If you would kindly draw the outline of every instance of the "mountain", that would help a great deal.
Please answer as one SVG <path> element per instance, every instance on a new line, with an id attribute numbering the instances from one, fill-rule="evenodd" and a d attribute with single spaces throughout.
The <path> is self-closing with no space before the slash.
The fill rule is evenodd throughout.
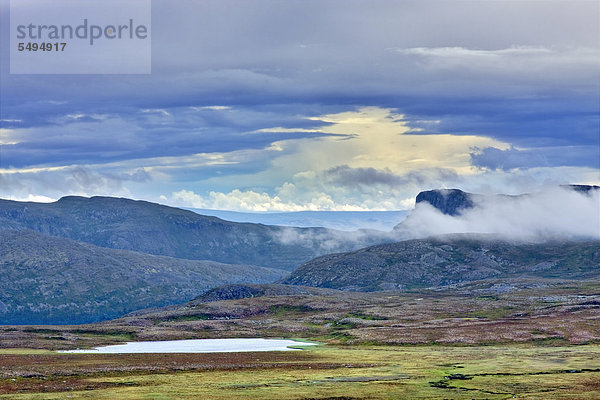
<path id="1" fill-rule="evenodd" d="M 428 239 L 411 240 L 365 248 L 354 252 L 326 255 L 303 264 L 281 283 L 355 291 L 372 291 L 405 289 L 446 285 L 489 278 L 528 277 L 575 279 L 600 277 L 600 241 L 574 242 L 552 242 L 532 244 L 514 243 L 496 240 L 493 236 L 467 235 L 454 235 Z"/>
<path id="2" fill-rule="evenodd" d="M 439 210 L 444 214 L 452 216 L 460 215 L 463 211 L 474 207 L 477 200 L 487 196 L 470 193 L 457 189 L 437 189 L 420 192 L 415 199 L 417 204 L 425 202 Z M 600 190 L 600 186 L 582 185 L 563 185 L 562 188 L 568 189 L 583 193 L 588 193 L 595 190 Z M 500 196 L 504 198 L 516 198 L 522 196 L 529 196 L 526 194 L 515 196 L 511 196 L 500 194 L 495 197 Z"/>
<path id="3" fill-rule="evenodd" d="M 48 236 L 32 231 L 0 230 L 0 324 L 66 324 L 92 322 L 116 317 L 141 308 L 162 306 L 187 301 L 216 286 L 238 282 L 253 283 L 272 282 L 282 277 L 286 271 L 247 265 L 232 265 L 209 261 L 184 260 L 129 251 L 103 248 L 67 239 Z"/>
<path id="4" fill-rule="evenodd" d="M 335 251 L 347 251 L 386 241 L 382 233 L 361 231 L 350 233 L 321 228 L 298 228 L 269 226 L 258 224 L 229 222 L 215 217 L 198 215 L 194 212 L 152 203 L 121 198 L 101 197 L 88 198 L 69 196 L 52 203 L 37 203 L 0 200 L 0 229 L 29 229 L 49 235 L 81 241 L 102 247 L 137 251 L 152 254 L 195 260 L 212 260 L 225 263 L 257 265 L 291 270 L 300 264 L 317 256 Z"/>
<path id="5" fill-rule="evenodd" d="M 428 202 L 447 214 L 438 213 L 433 207 L 419 207 L 403 222 L 404 230 L 391 233 L 372 231 L 343 232 L 324 228 L 297 228 L 233 222 L 148 202 L 106 197 L 65 197 L 54 203 L 35 203 L 0 200 L 0 323 L 71 323 L 96 321 L 114 317 L 139 309 L 173 304 L 194 298 L 220 285 L 227 285 L 206 294 L 201 300 L 310 294 L 309 290 L 282 286 L 254 287 L 254 283 L 274 282 L 299 265 L 306 262 L 280 283 L 346 290 L 371 291 L 434 287 L 491 278 L 548 278 L 579 279 L 600 277 L 600 240 L 558 241 L 525 244 L 507 241 L 497 234 L 487 236 L 458 235 L 398 242 L 401 238 L 429 237 L 414 234 L 422 226 L 439 233 L 443 227 L 438 216 L 443 216 L 446 230 L 455 227 L 446 220 L 464 218 L 460 213 L 477 203 L 478 196 L 456 190 L 422 192 L 417 199 L 418 203 Z M 512 208 L 498 208 L 498 202 L 489 201 L 493 221 L 507 220 L 513 210 L 519 218 L 507 221 L 510 233 L 524 229 L 516 225 L 529 211 L 520 210 L 517 199 L 525 200 L 536 208 L 542 208 L 533 195 L 509 197 Z M 567 198 L 582 197 L 584 202 L 575 207 L 586 219 L 569 220 L 569 226 L 585 233 L 598 227 L 587 204 L 598 198 L 585 194 L 599 187 L 570 186 L 583 195 L 570 193 Z M 416 218 L 419 211 L 434 214 L 431 219 Z M 548 228 L 563 230 L 566 224 L 555 223 Z M 544 233 L 547 227 L 525 222 Z M 556 204 L 556 197 L 545 195 L 546 200 Z M 479 211 L 475 220 L 485 219 Z M 592 228 L 583 230 L 588 220 Z"/>

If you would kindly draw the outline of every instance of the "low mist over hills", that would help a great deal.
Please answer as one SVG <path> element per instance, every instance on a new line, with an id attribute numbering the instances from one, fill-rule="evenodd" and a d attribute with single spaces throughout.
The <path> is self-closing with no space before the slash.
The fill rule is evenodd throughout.
<path id="1" fill-rule="evenodd" d="M 348 253 L 334 254 L 323 256 L 302 265 L 281 283 L 357 291 L 369 291 L 392 290 L 439 286 L 491 278 L 538 277 L 542 278 L 587 279 L 600 277 L 600 241 L 578 242 L 551 242 L 539 244 L 528 244 L 499 241 L 492 237 L 480 237 L 469 235 L 414 240 L 375 246 Z"/>
<path id="2" fill-rule="evenodd" d="M 600 188 L 589 186 L 567 186 L 519 196 L 488 196 L 472 194 L 455 189 L 422 192 L 417 196 L 415 209 L 390 232 L 367 230 L 345 232 L 323 228 L 303 228 L 232 222 L 179 209 L 142 201 L 104 197 L 87 198 L 70 196 L 48 204 L 0 200 L 0 324 L 80 323 L 108 319 L 139 309 L 179 303 L 195 298 L 218 286 L 232 284 L 206 294 L 201 300 L 266 296 L 299 295 L 313 293 L 307 287 L 339 289 L 347 291 L 380 291 L 443 286 L 486 279 L 598 279 L 600 275 Z M 277 282 L 285 285 L 254 287 L 248 284 Z"/>
<path id="3" fill-rule="evenodd" d="M 300 228 L 269 226 L 259 224 L 230 222 L 215 217 L 203 216 L 190 211 L 146 202 L 119 198 L 101 197 L 89 198 L 70 196 L 53 203 L 34 203 L 0 200 L 0 229 L 30 229 L 46 234 L 85 242 L 103 247 L 136 251 L 157 255 L 196 260 L 212 260 L 220 262 L 258 265 L 291 270 L 301 263 L 320 255 L 336 251 L 346 251 L 385 241 L 380 237 L 364 233 L 349 233 L 321 228 Z"/>
<path id="4" fill-rule="evenodd" d="M 284 275 L 285 271 L 247 265 L 231 265 L 208 261 L 190 261 L 129 251 L 103 248 L 67 239 L 52 237 L 31 231 L 0 230 L 0 324 L 83 323 L 113 318 L 138 309 L 184 302 L 216 286 L 229 283 L 258 283 L 275 281 Z"/>
<path id="5" fill-rule="evenodd" d="M 201 215 L 215 216 L 228 221 L 241 222 L 258 223 L 268 225 L 274 225 L 296 227 L 321 227 L 344 231 L 355 231 L 361 229 L 367 229 L 383 231 L 390 231 L 397 224 L 404 219 L 409 212 L 408 210 L 385 211 L 306 211 L 266 213 L 262 212 L 258 213 L 240 212 L 220 210 L 200 209 L 188 208 Z"/>
<path id="6" fill-rule="evenodd" d="M 501 194 L 493 196 L 487 196 L 465 192 L 458 189 L 437 189 L 420 192 L 415 199 L 417 205 L 420 203 L 428 203 L 435 208 L 447 215 L 454 216 L 460 215 L 466 211 L 475 207 L 480 204 L 486 199 L 493 199 L 497 201 L 510 201 L 526 197 L 535 198 L 542 193 L 526 194 L 512 196 Z M 590 197 L 596 194 L 600 191 L 600 186 L 584 185 L 566 185 L 556 188 L 551 188 L 552 193 L 557 190 L 584 195 Z"/>
<path id="7" fill-rule="evenodd" d="M 424 238 L 441 234 L 466 233 L 493 234 L 499 239 L 540 242 L 551 240 L 573 240 L 600 239 L 600 186 L 567 185 L 559 187 L 551 187 L 539 192 L 513 196 L 505 195 L 482 195 L 469 193 L 456 189 L 447 189 L 422 192 L 417 196 L 415 208 L 408 217 L 394 228 L 397 240 L 404 239 Z"/>

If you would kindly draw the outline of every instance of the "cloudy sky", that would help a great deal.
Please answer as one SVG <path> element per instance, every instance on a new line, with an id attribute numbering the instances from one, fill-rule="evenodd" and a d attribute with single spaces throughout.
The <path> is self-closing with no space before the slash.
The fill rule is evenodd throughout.
<path id="1" fill-rule="evenodd" d="M 148 75 L 10 75 L 8 57 L 8 0 L 1 0 L 0 99 L 0 198 L 49 201 L 68 194 L 121 196 L 179 206 L 247 211 L 336 210 L 392 210 L 413 208 L 415 195 L 422 190 L 454 187 L 481 193 L 518 193 L 535 191 L 544 186 L 568 183 L 600 184 L 600 1 L 591 1 L 309 0 L 152 0 L 152 73 Z"/>

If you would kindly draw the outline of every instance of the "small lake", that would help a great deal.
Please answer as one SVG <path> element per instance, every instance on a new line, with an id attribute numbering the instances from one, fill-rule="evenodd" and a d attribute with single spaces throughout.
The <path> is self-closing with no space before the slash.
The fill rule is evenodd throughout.
<path id="1" fill-rule="evenodd" d="M 283 339 L 241 338 L 235 339 L 204 339 L 161 341 L 129 342 L 124 344 L 104 346 L 91 349 L 65 350 L 60 350 L 61 353 L 83 353 L 106 354 L 162 353 L 202 353 L 225 352 L 245 352 L 268 351 L 290 351 L 299 349 L 291 347 L 299 347 L 316 345 L 316 343 L 305 342 Z"/>

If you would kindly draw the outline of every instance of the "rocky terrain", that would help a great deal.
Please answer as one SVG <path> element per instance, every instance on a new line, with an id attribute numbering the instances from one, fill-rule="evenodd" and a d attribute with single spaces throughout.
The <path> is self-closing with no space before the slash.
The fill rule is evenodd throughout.
<path id="1" fill-rule="evenodd" d="M 172 305 L 193 299 L 197 303 L 258 298 L 327 295 L 321 288 L 363 292 L 409 290 L 419 288 L 444 288 L 461 283 L 490 279 L 566 279 L 575 280 L 598 279 L 600 275 L 600 240 L 552 241 L 541 243 L 512 242 L 488 236 L 466 234 L 423 239 L 398 241 L 402 236 L 397 229 L 391 233 L 372 231 L 343 232 L 322 228 L 295 228 L 231 222 L 179 209 L 141 201 L 103 197 L 86 198 L 70 196 L 48 204 L 0 200 L 0 324 L 84 323 L 114 318 L 139 309 Z M 423 192 L 417 196 L 417 203 L 428 203 L 451 218 L 475 206 L 480 196 L 453 189 Z M 584 194 L 600 188 L 578 185 L 568 187 Z M 276 282 L 281 284 L 266 286 L 252 284 Z"/>
<path id="2" fill-rule="evenodd" d="M 206 302 L 229 300 L 237 300 L 247 298 L 277 296 L 314 295 L 321 295 L 328 294 L 332 295 L 339 294 L 339 291 L 305 286 L 277 284 L 230 284 L 217 287 L 208 291 L 189 302 L 189 304 L 198 304 Z"/>
<path id="3" fill-rule="evenodd" d="M 438 288 L 388 292 L 345 292 L 328 289 L 295 287 L 285 288 L 280 285 L 238 285 L 215 289 L 212 293 L 183 304 L 160 308 L 136 311 L 118 319 L 92 324 L 68 326 L 0 326 L 0 347 L 9 348 L 21 347 L 53 349 L 78 348 L 128 341 L 237 337 L 299 337 L 335 344 L 482 344 L 505 343 L 579 344 L 600 342 L 600 284 L 598 280 L 532 279 L 487 279 Z"/>
<path id="4" fill-rule="evenodd" d="M 416 198 L 416 203 L 427 202 L 445 214 L 454 216 L 459 214 L 463 210 L 474 207 L 473 198 L 477 196 L 473 194 L 464 192 L 458 189 L 440 189 L 438 190 L 432 190 L 420 192 Z"/>
<path id="5" fill-rule="evenodd" d="M 366 291 L 399 290 L 423 287 L 432 287 L 491 278 L 537 277 L 542 278 L 584 279 L 600 277 L 600 241 L 574 242 L 551 242 L 534 244 L 514 243 L 497 240 L 490 236 L 470 235 L 453 235 L 429 239 L 421 239 L 374 246 L 352 252 L 322 256 L 302 265 L 281 283 L 329 288 L 351 291 Z"/>

